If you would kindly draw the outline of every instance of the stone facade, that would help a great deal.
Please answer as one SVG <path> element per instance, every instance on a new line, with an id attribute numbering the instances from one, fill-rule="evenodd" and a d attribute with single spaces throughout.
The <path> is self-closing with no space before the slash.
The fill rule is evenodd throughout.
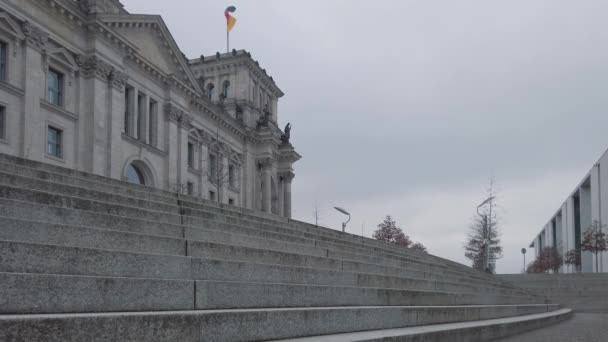
<path id="1" fill-rule="evenodd" d="M 291 183 L 294 177 L 293 165 L 300 157 L 291 144 L 281 139 L 282 131 L 278 125 L 278 99 L 284 95 L 274 81 L 247 52 L 242 50 L 189 60 L 181 52 L 160 16 L 129 14 L 118 0 L 9 0 L 0 2 L 0 40 L 3 72 L 0 76 L 0 152 L 114 178 L 144 183 L 149 186 L 187 193 L 204 198 L 288 217 L 291 213 Z"/>

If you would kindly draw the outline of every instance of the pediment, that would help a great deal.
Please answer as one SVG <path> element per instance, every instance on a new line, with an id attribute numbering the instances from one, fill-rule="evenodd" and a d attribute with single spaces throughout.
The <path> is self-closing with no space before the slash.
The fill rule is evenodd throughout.
<path id="1" fill-rule="evenodd" d="M 20 25 L 11 17 L 10 17 L 8 13 L 4 12 L 0 12 L 0 29 L 18 39 L 21 40 L 25 39 L 25 35 L 24 35 Z"/>
<path id="2" fill-rule="evenodd" d="M 188 61 L 179 49 L 177 45 L 160 16 L 150 15 L 107 15 L 101 17 L 101 20 L 115 32 L 137 47 L 137 53 L 147 61 L 166 74 L 175 76 L 194 90 L 200 93 L 200 89 L 197 81 L 188 64 Z"/>
<path id="3" fill-rule="evenodd" d="M 54 48 L 47 51 L 47 55 L 51 58 L 56 62 L 61 64 L 69 69 L 74 71 L 80 69 L 74 57 L 66 49 L 62 48 Z"/>

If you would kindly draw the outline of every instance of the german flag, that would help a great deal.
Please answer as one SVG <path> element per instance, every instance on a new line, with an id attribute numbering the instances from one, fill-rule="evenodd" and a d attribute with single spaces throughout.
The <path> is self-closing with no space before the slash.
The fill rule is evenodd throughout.
<path id="1" fill-rule="evenodd" d="M 230 14 L 233 13 L 236 11 L 236 7 L 234 6 L 228 6 L 225 11 L 225 15 L 227 22 L 227 32 L 229 32 L 232 30 L 236 23 L 237 19 Z"/>

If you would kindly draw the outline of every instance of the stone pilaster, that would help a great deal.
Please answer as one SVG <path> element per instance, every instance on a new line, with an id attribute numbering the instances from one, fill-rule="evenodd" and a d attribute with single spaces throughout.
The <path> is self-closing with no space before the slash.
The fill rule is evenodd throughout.
<path id="1" fill-rule="evenodd" d="M 110 149 L 112 137 L 111 133 L 113 105 L 111 90 L 109 79 L 113 69 L 112 65 L 95 55 L 81 56 L 77 59 L 80 68 L 80 74 L 82 78 L 83 93 L 88 95 L 82 99 L 81 107 L 82 119 L 78 122 L 83 142 L 83 148 L 79 148 L 79 160 L 83 170 L 108 177 L 108 170 L 111 163 L 111 154 Z"/>
<path id="2" fill-rule="evenodd" d="M 39 155 L 35 155 L 31 152 L 39 150 L 38 146 L 47 146 L 44 140 L 45 134 L 45 120 L 41 117 L 40 99 L 45 98 L 46 92 L 46 72 L 44 64 L 43 52 L 46 48 L 48 40 L 48 35 L 43 31 L 28 22 L 24 22 L 22 28 L 25 38 L 23 69 L 23 75 L 27 75 L 24 79 L 24 91 L 26 95 L 23 98 L 23 113 L 21 125 L 22 128 L 20 146 L 20 156 L 38 160 L 43 160 L 43 154 Z"/>
<path id="3" fill-rule="evenodd" d="M 107 168 L 111 178 L 121 178 L 123 163 L 121 159 L 122 156 L 118 153 L 114 156 L 113 151 L 120 151 L 122 143 L 122 131 L 126 132 L 125 121 L 125 87 L 128 79 L 126 74 L 115 68 L 113 68 L 109 76 L 108 90 L 109 94 L 111 125 L 108 134 L 108 143 L 109 147 L 107 153 L 107 157 L 108 163 Z"/>

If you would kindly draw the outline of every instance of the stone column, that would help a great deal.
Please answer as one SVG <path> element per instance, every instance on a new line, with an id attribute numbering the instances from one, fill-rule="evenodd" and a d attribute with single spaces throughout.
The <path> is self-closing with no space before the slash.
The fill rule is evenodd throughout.
<path id="1" fill-rule="evenodd" d="M 84 57 L 80 69 L 87 98 L 84 99 L 82 116 L 79 124 L 82 132 L 83 148 L 79 151 L 81 154 L 81 160 L 86 171 L 101 175 L 106 175 L 108 160 L 107 161 L 108 135 L 111 105 L 108 94 L 111 90 L 108 85 L 109 77 L 112 71 L 112 66 L 95 55 Z"/>
<path id="2" fill-rule="evenodd" d="M 283 199 L 284 200 L 283 207 L 283 216 L 287 218 L 291 218 L 292 213 L 291 190 L 291 185 L 295 175 L 293 172 L 284 172 L 281 177 L 283 182 L 283 192 L 284 190 Z"/>
<path id="3" fill-rule="evenodd" d="M 123 162 L 121 153 L 112 153 L 120 151 L 122 143 L 122 133 L 124 128 L 126 107 L 125 109 L 125 89 L 127 81 L 127 75 L 117 69 L 113 68 L 109 78 L 110 98 L 110 110 L 109 115 L 111 124 L 109 125 L 110 129 L 108 132 L 108 148 L 107 155 L 108 161 L 107 168 L 108 176 L 113 178 L 120 179 L 122 175 Z"/>
<path id="4" fill-rule="evenodd" d="M 271 179 L 272 159 L 268 158 L 260 161 L 262 168 L 263 185 L 262 194 L 262 211 L 269 213 L 271 213 L 272 205 L 271 200 L 272 202 L 271 189 Z"/>
<path id="5" fill-rule="evenodd" d="M 138 122 L 137 120 L 138 127 L 137 131 L 138 131 L 137 139 L 144 143 L 148 143 L 148 131 L 149 133 L 148 124 L 148 107 L 149 103 L 147 94 L 139 92 L 136 98 L 137 102 L 138 109 Z M 139 103 L 140 96 L 142 99 L 141 103 Z"/>
<path id="6" fill-rule="evenodd" d="M 20 156 L 27 158 L 31 158 L 42 160 L 46 149 L 45 135 L 44 132 L 45 120 L 40 117 L 41 113 L 40 108 L 40 98 L 46 98 L 46 70 L 44 69 L 42 53 L 46 48 L 48 40 L 48 35 L 38 28 L 32 25 L 28 22 L 24 22 L 22 27 L 25 38 L 23 69 L 23 75 L 27 75 L 24 79 L 24 91 L 22 120 L 20 124 L 22 128 L 20 146 Z M 42 154 L 33 152 L 42 150 Z"/>

